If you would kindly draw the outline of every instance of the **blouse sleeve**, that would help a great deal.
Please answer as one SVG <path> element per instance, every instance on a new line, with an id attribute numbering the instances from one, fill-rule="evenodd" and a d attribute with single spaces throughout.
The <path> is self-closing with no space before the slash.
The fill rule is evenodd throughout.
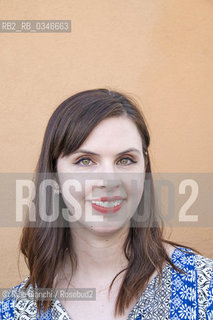
<path id="1" fill-rule="evenodd" d="M 213 320 L 213 270 L 212 268 L 212 273 L 210 283 L 208 294 L 207 309 L 206 319 L 209 320 Z"/>
<path id="2" fill-rule="evenodd" d="M 7 292 L 7 296 L 4 299 L 0 301 L 0 318 L 1 320 L 8 319 L 14 319 L 14 299 L 11 295 L 13 291 L 12 288 Z"/>

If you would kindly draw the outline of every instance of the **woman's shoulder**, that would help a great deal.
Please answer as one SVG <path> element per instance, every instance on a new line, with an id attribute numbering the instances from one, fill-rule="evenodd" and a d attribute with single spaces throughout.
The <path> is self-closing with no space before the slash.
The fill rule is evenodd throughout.
<path id="1" fill-rule="evenodd" d="M 28 277 L 23 280 L 23 281 L 16 285 L 8 289 L 3 290 L 1 297 L 0 305 L 4 302 L 2 301 L 14 300 L 14 302 L 17 298 L 18 294 L 21 290 L 21 288 L 23 288 L 29 278 L 29 275 Z"/>
<path id="2" fill-rule="evenodd" d="M 207 273 L 210 277 L 213 269 L 213 259 L 207 257 L 203 255 L 197 253 L 189 248 L 186 248 L 182 246 L 177 246 L 173 252 L 172 256 L 172 260 L 178 267 L 182 267 L 186 266 L 186 268 L 191 266 L 195 268 L 195 269 L 199 271 L 206 270 Z"/>
<path id="3" fill-rule="evenodd" d="M 38 319 L 47 320 L 51 320 L 52 318 L 51 314 L 49 309 L 47 313 L 41 313 L 41 317 L 38 317 L 38 312 L 36 303 L 33 299 L 33 289 L 31 284 L 25 289 L 24 287 L 28 280 L 29 276 L 22 281 L 22 282 L 6 291 L 3 298 L 0 302 L 0 319 L 6 319 L 10 320 L 17 319 L 29 319 L 34 320 Z"/>
<path id="4" fill-rule="evenodd" d="M 0 302 L 0 314 L 2 319 L 13 319 L 14 315 L 14 310 L 15 304 L 17 300 L 19 293 L 22 287 L 24 287 L 24 286 L 27 281 L 29 277 L 29 276 L 26 278 L 20 283 L 12 287 L 7 290 L 3 290 Z"/>
<path id="5" fill-rule="evenodd" d="M 200 254 L 198 254 L 191 249 L 180 246 L 174 250 L 171 261 L 178 267 L 187 272 L 183 274 L 178 273 L 173 269 L 172 281 L 176 298 L 178 298 L 188 303 L 193 302 L 199 306 L 199 318 L 205 319 L 206 313 L 213 318 L 213 261 L 212 259 Z M 174 299 L 175 302 L 178 299 Z"/>
<path id="6" fill-rule="evenodd" d="M 181 246 L 177 246 L 179 247 L 176 247 L 172 255 L 171 259 L 174 264 L 178 267 L 186 271 L 187 275 L 187 280 L 190 281 L 188 280 L 194 281 L 198 283 L 202 286 L 210 286 L 212 285 L 213 275 L 213 259 L 207 257 L 203 255 L 199 254 L 192 250 Z M 191 275 L 191 278 L 188 276 Z"/>

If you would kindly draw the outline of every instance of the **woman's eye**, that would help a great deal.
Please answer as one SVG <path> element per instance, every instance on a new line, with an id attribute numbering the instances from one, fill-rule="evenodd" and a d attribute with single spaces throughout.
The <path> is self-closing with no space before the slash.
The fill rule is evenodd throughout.
<path id="1" fill-rule="evenodd" d="M 76 162 L 74 164 L 82 166 L 89 166 L 89 161 L 93 161 L 89 158 L 82 158 L 80 159 Z M 125 158 L 123 158 L 118 161 L 120 161 L 122 165 L 128 165 L 132 163 L 135 163 L 137 162 L 132 159 L 128 157 Z M 130 160 L 131 162 L 131 163 L 127 163 L 126 159 L 127 160 Z M 79 163 L 83 162 L 82 163 L 82 164 Z M 124 159 L 124 163 L 123 161 Z"/>
<path id="2" fill-rule="evenodd" d="M 130 164 L 127 164 L 127 162 L 125 162 L 126 160 L 130 160 L 131 161 L 130 165 L 132 163 L 136 163 L 137 162 L 132 159 L 128 157 L 124 158 L 123 158 L 119 160 L 121 163 L 125 165 L 125 164 L 128 165 Z M 123 161 L 124 159 L 124 162 Z"/>
<path id="3" fill-rule="evenodd" d="M 88 166 L 88 161 L 92 161 L 88 158 L 82 158 L 78 160 L 75 164 L 80 164 L 81 166 L 80 162 L 83 161 L 87 161 L 87 163 L 84 162 L 84 164 L 82 164 Z"/>

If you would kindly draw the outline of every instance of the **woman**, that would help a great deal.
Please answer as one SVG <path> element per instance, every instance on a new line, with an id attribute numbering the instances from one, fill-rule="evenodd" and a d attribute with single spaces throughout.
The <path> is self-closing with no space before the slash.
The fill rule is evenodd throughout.
<path id="1" fill-rule="evenodd" d="M 154 199 L 154 192 L 148 148 L 150 144 L 150 138 L 145 119 L 134 99 L 124 94 L 106 89 L 95 89 L 77 93 L 61 103 L 50 118 L 45 134 L 42 148 L 35 174 L 35 194 L 36 222 L 28 221 L 24 228 L 20 242 L 21 251 L 29 268 L 29 276 L 20 284 L 12 288 L 1 304 L 0 313 L 3 319 L 97 319 L 153 319 L 213 319 L 213 260 L 201 256 L 198 251 L 163 238 L 163 222 L 160 223 Z M 55 296 L 51 299 L 35 300 L 19 295 L 21 288 L 27 288 L 34 293 L 40 288 L 96 288 L 96 298 L 92 301 L 75 300 L 71 299 L 67 300 Z M 39 192 L 41 181 L 53 182 L 54 192 Z M 151 187 L 149 191 L 150 201 L 147 206 L 145 199 L 145 180 L 148 176 Z M 39 206 L 41 194 L 45 194 L 45 214 Z M 56 219 L 49 218 L 58 204 L 60 213 L 55 215 Z"/>

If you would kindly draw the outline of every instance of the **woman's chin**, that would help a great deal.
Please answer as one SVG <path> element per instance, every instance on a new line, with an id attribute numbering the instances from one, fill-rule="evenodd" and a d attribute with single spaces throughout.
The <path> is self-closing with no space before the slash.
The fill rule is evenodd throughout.
<path id="1" fill-rule="evenodd" d="M 107 235 L 115 233 L 121 230 L 124 226 L 119 224 L 120 225 L 107 225 L 97 226 L 93 225 L 87 226 L 87 229 L 95 234 L 102 235 L 106 235 L 107 233 Z"/>

